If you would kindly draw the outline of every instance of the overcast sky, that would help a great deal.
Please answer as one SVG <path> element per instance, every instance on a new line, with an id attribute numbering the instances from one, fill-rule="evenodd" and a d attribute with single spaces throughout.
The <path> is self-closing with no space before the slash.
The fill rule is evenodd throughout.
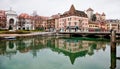
<path id="1" fill-rule="evenodd" d="M 87 10 L 90 6 L 94 11 L 94 13 L 98 12 L 99 13 L 105 12 L 105 13 L 107 17 L 107 19 L 120 19 L 120 0 L 0 0 L 0 10 L 9 10 L 10 8 L 10 7 L 19 14 L 21 13 L 25 13 L 32 14 L 33 11 L 37 11 L 38 14 L 42 16 L 49 16 L 59 13 L 65 13 L 63 12 L 68 11 L 71 5 L 74 4 L 74 5 L 77 10 L 81 10 L 82 11 Z"/>

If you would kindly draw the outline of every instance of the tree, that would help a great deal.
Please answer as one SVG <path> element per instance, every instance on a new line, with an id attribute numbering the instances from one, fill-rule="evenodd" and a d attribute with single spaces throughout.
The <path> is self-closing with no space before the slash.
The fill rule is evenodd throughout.
<path id="1" fill-rule="evenodd" d="M 92 19 L 92 21 L 96 21 L 96 16 L 97 15 L 93 14 Z"/>
<path id="2" fill-rule="evenodd" d="M 9 30 L 12 30 L 13 29 L 11 25 L 9 26 Z"/>

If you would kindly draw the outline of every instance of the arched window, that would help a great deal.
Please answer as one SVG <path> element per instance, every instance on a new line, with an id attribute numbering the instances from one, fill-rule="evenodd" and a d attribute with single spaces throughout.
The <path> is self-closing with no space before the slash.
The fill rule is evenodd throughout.
<path id="1" fill-rule="evenodd" d="M 14 19 L 10 19 L 9 22 L 10 24 L 14 24 Z"/>

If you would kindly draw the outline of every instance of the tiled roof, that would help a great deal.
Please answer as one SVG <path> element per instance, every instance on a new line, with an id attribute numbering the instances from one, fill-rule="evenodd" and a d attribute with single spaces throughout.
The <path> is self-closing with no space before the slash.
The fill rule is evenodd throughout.
<path id="1" fill-rule="evenodd" d="M 31 17 L 29 14 L 23 13 L 19 15 L 19 18 L 30 19 Z"/>
<path id="2" fill-rule="evenodd" d="M 61 17 L 72 16 L 72 15 L 77 16 L 83 17 L 87 17 L 87 13 L 86 15 L 84 11 L 80 11 L 75 9 L 74 5 L 72 5 L 69 11 L 64 12 L 63 16 L 62 14 Z"/>
<path id="3" fill-rule="evenodd" d="M 93 9 L 89 8 L 88 7 L 87 11 L 95 11 Z"/>

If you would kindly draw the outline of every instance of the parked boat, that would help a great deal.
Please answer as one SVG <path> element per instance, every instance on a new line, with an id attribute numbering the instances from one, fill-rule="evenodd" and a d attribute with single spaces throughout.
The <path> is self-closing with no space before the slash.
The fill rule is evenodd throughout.
<path id="1" fill-rule="evenodd" d="M 16 39 L 16 37 L 14 36 L 7 36 L 3 38 L 7 39 Z"/>

